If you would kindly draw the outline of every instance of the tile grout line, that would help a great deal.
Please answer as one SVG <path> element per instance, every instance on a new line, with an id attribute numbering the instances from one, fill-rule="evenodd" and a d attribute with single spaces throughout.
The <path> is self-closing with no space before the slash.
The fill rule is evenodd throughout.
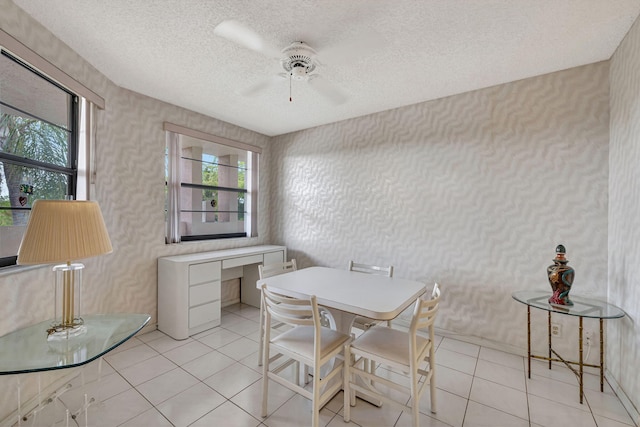
<path id="1" fill-rule="evenodd" d="M 142 341 L 142 345 L 146 345 L 170 362 L 174 364 L 176 368 L 170 370 L 181 369 L 186 374 L 192 377 L 198 381 L 196 384 L 200 383 L 209 388 L 224 398 L 224 401 L 219 405 L 209 411 L 196 420 L 193 421 L 190 425 L 198 421 L 227 402 L 229 402 L 246 413 L 262 425 L 263 424 L 261 420 L 257 419 L 252 415 L 234 403 L 231 399 L 224 396 L 204 382 L 207 378 L 201 380 L 170 359 L 163 354 L 166 352 L 160 352 L 147 343 L 163 338 L 159 337 L 147 342 Z M 126 382 L 152 406 L 152 408 L 156 411 L 173 426 L 175 425 L 156 407 L 159 405 L 167 401 L 185 391 L 185 390 L 182 391 L 173 396 L 169 397 L 156 405 L 151 402 L 132 384 L 115 368 L 111 365 L 110 365 L 119 376 Z M 197 341 L 210 348 L 212 352 L 217 350 L 199 341 L 198 339 L 194 338 L 192 342 Z M 141 414 L 139 414 L 119 424 L 122 425 L 130 421 Z M 179 348 L 189 343 L 186 343 L 168 350 L 169 351 Z M 240 361 L 234 359 L 234 363 L 239 363 L 244 366 Z M 140 384 L 144 384 L 154 379 L 152 378 Z M 249 385 L 239 392 L 237 394 L 246 389 Z M 137 363 L 144 363 L 147 359 L 145 360 Z M 215 375 L 217 372 L 211 375 L 211 376 Z M 190 387 L 189 388 L 195 386 L 195 384 Z M 135 364 L 130 366 L 135 366 Z M 231 342 L 237 341 L 235 340 Z"/>
<path id="2" fill-rule="evenodd" d="M 109 361 L 104 360 L 114 371 L 124 381 L 137 393 L 146 401 L 150 404 L 152 408 L 157 412 L 164 418 L 173 426 L 175 426 L 166 417 L 162 412 L 157 409 L 155 405 L 151 402 L 126 378 L 121 374 L 121 372 L 108 362 Z M 142 414 L 137 414 L 121 423 L 117 426 L 120 426 L 132 420 L 138 416 Z M 143 345 L 146 345 L 146 342 L 142 342 Z M 138 363 L 143 363 L 143 361 Z M 155 351 L 151 346 L 151 348 Z M 158 352 L 160 355 L 162 354 Z"/>
<path id="3" fill-rule="evenodd" d="M 241 407 L 231 400 L 234 397 L 253 385 L 260 380 L 257 380 L 242 389 L 232 396 L 228 398 L 212 388 L 213 391 L 221 395 L 225 400 L 223 403 L 205 414 L 197 420 L 194 423 L 228 402 L 239 408 L 241 410 L 261 424 L 258 425 L 263 425 L 263 420 L 258 419 Z M 219 371 L 214 373 L 208 377 L 199 381 L 208 387 L 211 388 L 208 384 L 204 383 L 206 380 L 232 366 L 233 364 Z M 252 369 L 238 360 L 234 360 L 234 364 L 237 363 L 249 369 Z M 210 348 L 212 348 L 204 343 L 200 343 Z M 238 340 L 235 340 L 227 344 L 229 344 Z M 212 349 L 212 351 L 217 351 L 217 349 Z M 200 342 L 197 338 L 196 341 Z M 187 372 L 189 375 L 189 371 L 184 371 Z"/>
<path id="4" fill-rule="evenodd" d="M 529 398 L 530 396 L 528 388 L 529 385 L 527 380 L 528 378 L 527 363 L 528 359 L 527 361 L 523 356 L 522 360 L 524 369 L 523 374 L 524 376 L 525 390 L 527 402 L 527 411 L 529 427 L 532 427 L 531 412 L 530 403 Z"/>
<path id="5" fill-rule="evenodd" d="M 269 418 L 269 416 L 262 418 L 264 417 L 257 418 L 233 402 L 231 398 L 239 394 L 243 391 L 250 387 L 257 382 L 261 380 L 259 379 L 245 387 L 240 391 L 230 398 L 226 398 L 226 396 L 223 396 L 226 401 L 230 402 L 242 410 L 250 416 L 255 419 L 260 423 L 259 426 L 263 426 L 265 421 Z M 237 341 L 242 338 L 246 338 L 246 334 L 242 335 L 238 333 L 228 329 L 225 327 L 219 326 L 223 329 L 235 334 L 239 335 L 239 337 L 220 347 L 223 347 Z M 276 412 L 294 397 L 296 396 L 294 395 L 287 399 L 272 412 L 272 416 Z M 234 363 L 238 363 L 241 365 L 253 370 L 251 367 L 246 365 L 239 360 L 234 359 Z M 219 353 L 224 355 L 225 354 L 220 352 L 216 349 L 212 349 L 212 351 L 218 351 Z M 220 405 L 212 410 L 217 409 Z M 217 372 L 211 375 L 211 376 L 215 375 Z M 251 320 L 252 319 L 247 319 L 242 317 L 247 320 Z M 204 345 L 207 344 L 200 342 Z M 204 383 L 204 380 L 200 381 Z M 209 387 L 206 383 L 205 385 Z M 216 393 L 221 394 L 217 392 L 217 390 Z M 240 317 L 239 315 L 235 314 Z M 207 347 L 211 348 L 210 346 Z"/>
<path id="6" fill-rule="evenodd" d="M 476 357 L 476 363 L 474 367 L 474 371 L 472 377 L 471 385 L 469 389 L 469 395 L 466 400 L 465 410 L 462 418 L 462 422 L 461 426 L 464 426 L 467 414 L 469 404 L 471 401 L 471 394 L 473 389 L 473 385 L 475 381 L 480 351 L 481 347 L 480 347 L 478 351 L 478 357 Z"/>

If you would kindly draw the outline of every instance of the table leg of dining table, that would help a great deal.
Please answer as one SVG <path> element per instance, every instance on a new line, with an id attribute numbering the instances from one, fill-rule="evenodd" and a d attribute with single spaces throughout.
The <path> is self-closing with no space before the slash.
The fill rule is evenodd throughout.
<path id="1" fill-rule="evenodd" d="M 351 334 L 352 324 L 356 317 L 356 314 L 349 313 L 327 307 L 323 307 L 328 310 L 332 316 L 335 323 L 335 328 L 336 330 L 345 334 Z M 366 401 L 378 407 L 382 406 L 382 402 L 380 400 L 374 399 L 368 396 L 356 392 L 356 396 L 361 399 Z M 358 377 L 355 379 L 360 382 L 363 381 Z M 344 361 L 347 363 L 351 363 L 354 361 Z"/>
<path id="2" fill-rule="evenodd" d="M 351 325 L 354 318 L 355 320 L 355 315 L 331 308 L 323 307 L 325 309 L 330 313 L 332 317 L 335 324 L 335 330 L 346 334 L 350 334 L 351 329 Z"/>

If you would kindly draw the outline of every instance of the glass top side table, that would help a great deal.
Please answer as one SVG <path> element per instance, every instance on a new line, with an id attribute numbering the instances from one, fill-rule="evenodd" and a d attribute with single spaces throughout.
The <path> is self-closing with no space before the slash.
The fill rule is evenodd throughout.
<path id="1" fill-rule="evenodd" d="M 104 355 L 129 339 L 144 327 L 150 321 L 150 316 L 146 314 L 99 314 L 83 316 L 84 323 L 87 328 L 86 334 L 66 340 L 58 341 L 47 341 L 47 332 L 50 321 L 42 322 L 8 334 L 0 337 L 0 375 L 18 374 L 76 367 L 86 364 Z"/>
<path id="2" fill-rule="evenodd" d="M 46 371 L 75 368 L 81 370 L 95 359 L 101 362 L 103 356 L 132 337 L 150 321 L 150 316 L 146 314 L 99 314 L 82 316 L 87 330 L 85 334 L 64 340 L 54 341 L 47 341 L 47 330 L 50 326 L 50 320 L 27 327 L 0 337 L 0 375 L 15 375 L 17 383 L 16 397 L 17 401 L 17 410 L 6 419 L 12 420 L 15 416 L 16 423 L 11 425 L 34 425 L 43 422 L 37 417 L 50 404 L 58 401 L 61 395 L 72 387 L 71 382 L 77 370 L 71 373 L 71 378 L 52 392 L 38 389 L 37 396 L 26 405 L 22 401 L 21 374 L 39 373 Z M 84 402 L 76 403 L 80 406 L 66 408 L 66 425 L 76 424 L 79 416 L 84 415 L 84 425 L 89 425 L 88 408 L 99 401 L 100 387 L 84 388 L 84 378 L 81 382 L 83 388 Z M 97 381 L 100 381 L 99 367 Z M 45 424 L 50 425 L 49 420 Z"/>
<path id="3" fill-rule="evenodd" d="M 584 366 L 600 368 L 600 385 L 601 393 L 604 389 L 604 335 L 603 320 L 625 317 L 625 312 L 616 306 L 599 300 L 576 296 L 572 295 L 573 306 L 564 307 L 549 304 L 548 300 L 551 295 L 548 291 L 525 290 L 512 293 L 513 299 L 527 306 L 527 329 L 528 377 L 531 378 L 531 358 L 548 361 L 550 370 L 554 361 L 564 363 L 578 377 L 580 392 L 580 401 L 582 405 L 584 396 L 583 381 Z M 567 361 L 552 348 L 552 340 L 551 317 L 552 313 L 579 317 L 578 337 L 579 361 Z M 547 311 L 548 315 L 548 356 L 534 355 L 531 350 L 531 307 Z M 599 319 L 600 357 L 599 365 L 585 363 L 583 356 L 583 321 L 584 317 Z M 578 365 L 578 371 L 572 365 Z"/>

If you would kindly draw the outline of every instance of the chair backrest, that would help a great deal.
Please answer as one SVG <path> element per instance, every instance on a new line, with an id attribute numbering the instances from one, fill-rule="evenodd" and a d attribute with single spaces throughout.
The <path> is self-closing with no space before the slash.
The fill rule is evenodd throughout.
<path id="1" fill-rule="evenodd" d="M 293 326 L 316 326 L 319 330 L 320 321 L 318 308 L 315 295 L 307 299 L 299 299 L 281 295 L 272 292 L 268 290 L 266 285 L 262 285 L 262 292 L 263 306 L 268 319 L 272 318 L 277 321 Z"/>
<path id="2" fill-rule="evenodd" d="M 273 263 L 265 265 L 258 265 L 259 274 L 259 278 L 262 279 L 293 271 L 297 270 L 296 260 L 291 258 L 291 261 L 278 263 Z"/>
<path id="3" fill-rule="evenodd" d="M 389 277 L 393 277 L 393 271 L 394 267 L 392 266 L 383 267 L 379 266 L 357 263 L 351 260 L 348 267 L 349 271 L 353 271 L 371 274 L 385 275 Z"/>
<path id="4" fill-rule="evenodd" d="M 438 283 L 435 283 L 432 290 L 430 297 L 422 296 L 418 298 L 415 305 L 413 317 L 409 328 L 410 334 L 414 335 L 418 329 L 428 328 L 431 336 L 434 332 L 433 326 L 439 306 L 440 294 L 441 294 Z"/>

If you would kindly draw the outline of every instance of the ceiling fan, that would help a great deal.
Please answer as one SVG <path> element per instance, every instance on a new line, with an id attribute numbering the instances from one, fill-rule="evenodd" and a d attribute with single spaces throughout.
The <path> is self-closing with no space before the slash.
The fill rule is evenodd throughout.
<path id="1" fill-rule="evenodd" d="M 263 38 L 250 28 L 235 20 L 226 20 L 217 25 L 214 30 L 215 34 L 239 45 L 255 51 L 269 57 L 279 59 L 283 72 L 262 81 L 242 92 L 246 96 L 256 95 L 278 81 L 284 79 L 288 79 L 290 86 L 290 101 L 292 101 L 291 94 L 291 81 L 306 82 L 320 94 L 334 104 L 338 105 L 344 103 L 348 97 L 343 91 L 322 77 L 316 70 L 320 63 L 316 50 L 304 42 L 297 41 L 280 50 L 266 43 Z M 336 60 L 344 53 L 343 49 L 335 49 L 331 52 Z"/>

